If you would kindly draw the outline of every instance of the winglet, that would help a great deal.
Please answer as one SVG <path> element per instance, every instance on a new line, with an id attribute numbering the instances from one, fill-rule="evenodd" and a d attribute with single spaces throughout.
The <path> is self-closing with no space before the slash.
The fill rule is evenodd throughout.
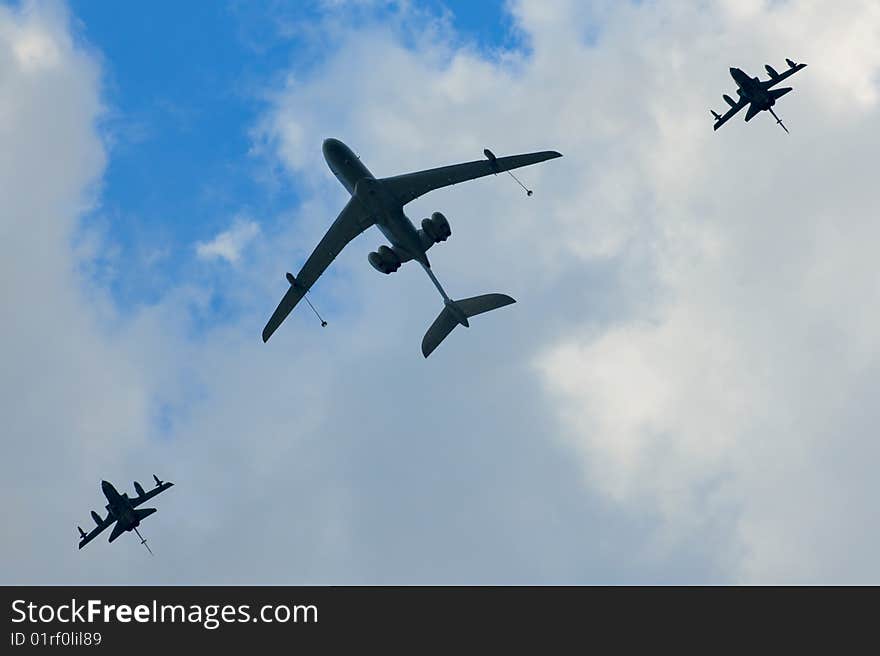
<path id="1" fill-rule="evenodd" d="M 160 479 L 154 474 L 153 473 L 153 477 L 156 484 L 157 485 L 154 486 L 159 487 L 163 485 L 167 485 L 169 487 L 170 487 L 174 485 L 174 483 L 163 481 Z"/>
<path id="2" fill-rule="evenodd" d="M 483 152 L 488 160 L 493 172 L 497 175 L 500 171 L 497 161 L 497 157 L 487 147 Z"/>

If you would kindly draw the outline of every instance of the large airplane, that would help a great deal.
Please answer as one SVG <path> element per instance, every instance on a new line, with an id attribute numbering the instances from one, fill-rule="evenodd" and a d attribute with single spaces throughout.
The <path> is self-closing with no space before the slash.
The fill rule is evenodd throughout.
<path id="1" fill-rule="evenodd" d="M 747 105 L 750 106 L 745 116 L 745 122 L 749 121 L 761 111 L 769 111 L 784 130 L 789 132 L 772 108 L 778 99 L 792 90 L 791 87 L 773 89 L 777 84 L 807 66 L 804 62 L 799 64 L 787 58 L 788 69 L 784 73 L 779 73 L 768 64 L 765 68 L 771 78 L 763 82 L 757 77 L 751 78 L 741 69 L 733 67 L 729 69 L 731 75 L 737 85 L 737 91 L 739 98 L 735 101 L 728 95 L 722 95 L 730 108 L 723 116 L 710 109 L 715 120 L 714 127 L 715 131 Z"/>
<path id="2" fill-rule="evenodd" d="M 143 538 L 137 529 L 143 519 L 157 511 L 153 508 L 135 509 L 140 505 L 174 485 L 170 482 L 163 482 L 154 473 L 155 487 L 148 492 L 135 480 L 134 487 L 138 496 L 130 500 L 126 493 L 120 494 L 111 483 L 105 480 L 101 482 L 102 490 L 108 502 L 105 507 L 108 512 L 107 517 L 103 518 L 95 511 L 91 510 L 91 515 L 96 524 L 95 528 L 87 534 L 78 526 L 80 536 L 79 549 L 81 549 L 105 529 L 116 522 L 109 537 L 111 543 L 124 532 L 134 530 L 140 539 L 142 544 L 152 553 L 145 538 Z"/>
<path id="3" fill-rule="evenodd" d="M 262 339 L 266 342 L 342 249 L 353 239 L 368 228 L 375 224 L 390 243 L 369 254 L 368 261 L 378 271 L 387 274 L 397 271 L 402 264 L 413 259 L 419 263 L 443 298 L 444 308 L 425 335 L 422 344 L 423 355 L 427 357 L 457 325 L 469 327 L 468 318 L 514 303 L 514 299 L 504 294 L 489 294 L 458 300 L 449 297 L 433 273 L 426 253 L 434 244 L 446 240 L 451 234 L 449 223 L 443 214 L 436 212 L 421 222 L 421 228 L 417 229 L 403 211 L 405 205 L 432 190 L 560 157 L 560 152 L 547 151 L 496 158 L 488 149 L 484 151 L 486 159 L 385 178 L 376 179 L 349 147 L 337 139 L 326 139 L 323 143 L 323 155 L 330 169 L 351 196 L 348 202 L 296 276 L 286 273 L 289 288 L 263 330 Z"/>

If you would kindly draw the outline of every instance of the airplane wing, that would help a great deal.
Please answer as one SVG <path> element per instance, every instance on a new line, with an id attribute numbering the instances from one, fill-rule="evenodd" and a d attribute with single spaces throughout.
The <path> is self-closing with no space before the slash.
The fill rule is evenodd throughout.
<path id="1" fill-rule="evenodd" d="M 79 549 L 81 549 L 96 537 L 103 531 L 116 521 L 111 518 L 108 512 L 108 516 L 90 532 L 88 534 L 84 534 L 80 528 L 81 538 L 79 544 Z"/>
<path id="2" fill-rule="evenodd" d="M 132 507 L 136 507 L 140 505 L 164 491 L 173 486 L 174 484 L 170 482 L 163 482 L 141 495 L 131 500 Z"/>
<path id="3" fill-rule="evenodd" d="M 563 156 L 555 151 L 544 151 L 533 153 L 495 158 L 491 161 L 487 159 L 436 168 L 418 172 L 405 174 L 380 180 L 398 199 L 404 205 L 433 190 L 490 175 L 538 163 Z"/>
<path id="4" fill-rule="evenodd" d="M 790 60 L 786 60 L 788 64 L 788 68 L 782 73 L 775 73 L 777 74 L 770 73 L 771 78 L 763 83 L 765 89 L 769 89 L 776 85 L 807 66 L 807 64 L 802 63 L 796 64 Z M 770 70 L 768 66 L 768 73 Z"/>
<path id="5" fill-rule="evenodd" d="M 730 107 L 730 108 L 723 116 L 719 116 L 713 112 L 716 117 L 714 126 L 714 130 L 718 129 L 731 118 L 735 115 L 749 103 L 749 101 L 739 98 L 736 104 Z"/>
<path id="6" fill-rule="evenodd" d="M 358 200 L 352 197 L 302 267 L 263 330 L 262 338 L 265 343 L 314 283 L 347 244 L 366 229 L 374 224 L 374 220 L 366 211 Z"/>

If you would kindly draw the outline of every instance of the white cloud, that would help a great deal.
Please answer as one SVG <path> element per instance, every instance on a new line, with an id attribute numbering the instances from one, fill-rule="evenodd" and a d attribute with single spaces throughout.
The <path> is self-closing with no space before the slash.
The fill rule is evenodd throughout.
<path id="1" fill-rule="evenodd" d="M 4 451 L 0 463 L 0 490 L 7 501 L 3 514 L 7 537 L 0 548 L 4 582 L 29 573 L 33 580 L 53 581 L 77 576 L 62 564 L 70 551 L 69 530 L 73 527 L 68 500 L 95 480 L 92 468 L 111 471 L 119 467 L 124 450 L 143 444 L 150 392 L 133 366 L 126 350 L 112 335 L 105 320 L 115 315 L 100 290 L 85 290 L 76 274 L 77 266 L 71 247 L 81 211 L 90 206 L 105 163 L 104 149 L 94 126 L 102 111 L 99 93 L 99 69 L 94 59 L 73 45 L 68 29 L 68 18 L 60 5 L 26 3 L 19 9 L 0 7 L 0 152 L 0 273 L 0 302 L 4 308 L 0 386 Z"/>
<path id="2" fill-rule="evenodd" d="M 222 259 L 232 263 L 238 262 L 244 248 L 258 236 L 260 232 L 259 224 L 251 220 L 237 219 L 231 228 L 218 234 L 210 242 L 197 242 L 196 249 L 198 257 L 208 260 L 217 259 Z"/>
<path id="3" fill-rule="evenodd" d="M 654 55 L 624 74 L 663 80 L 663 91 L 638 101 L 658 132 L 635 152 L 630 166 L 648 171 L 643 183 L 657 203 L 643 220 L 642 235 L 651 235 L 656 274 L 644 283 L 655 297 L 643 297 L 639 314 L 601 331 L 573 332 L 536 359 L 552 397 L 558 401 L 569 443 L 581 454 L 589 483 L 629 509 L 655 507 L 670 534 L 679 542 L 701 525 L 721 520 L 733 526 L 738 557 L 728 565 L 733 576 L 746 581 L 875 580 L 880 574 L 867 555 L 878 547 L 880 534 L 860 528 L 872 524 L 875 484 L 862 465 L 879 454 L 872 433 L 874 411 L 864 396 L 878 387 L 880 313 L 876 313 L 877 279 L 864 245 L 880 238 L 880 229 L 868 219 L 874 212 L 866 171 L 879 135 L 873 124 L 880 54 L 871 40 L 851 36 L 880 30 L 880 16 L 874 3 L 851 3 L 843 14 L 824 3 L 785 4 L 775 8 L 759 2 L 761 11 L 738 14 L 730 33 L 713 34 L 712 43 L 678 41 L 678 26 L 705 24 L 696 16 L 669 24 L 658 34 L 646 32 L 657 17 L 652 11 L 616 16 L 604 27 L 606 44 L 613 49 L 618 29 Z M 692 97 L 693 80 L 727 82 L 720 74 L 732 63 L 757 72 L 760 63 L 791 56 L 811 64 L 795 81 L 796 92 L 777 108 L 794 132 L 790 138 L 759 118 L 747 127 L 735 120 L 715 136 L 691 116 L 707 99 Z M 726 53 L 719 62 L 712 50 Z"/>
<path id="4" fill-rule="evenodd" d="M 659 526 L 639 537 L 668 572 L 686 544 L 703 541 L 698 557 L 733 580 L 875 580 L 879 573 L 868 556 L 880 539 L 869 527 L 876 487 L 862 463 L 877 457 L 863 389 L 876 389 L 876 278 L 866 245 L 877 242 L 869 177 L 878 133 L 873 126 L 880 55 L 867 35 L 880 29 L 875 3 L 852 3 L 838 13 L 825 3 L 714 5 L 540 3 L 521 1 L 512 8 L 534 54 L 528 60 L 502 52 L 496 63 L 441 40 L 421 41 L 415 52 L 398 47 L 385 29 L 364 30 L 312 77 L 292 79 L 268 123 L 280 156 L 299 177 L 322 169 L 318 150 L 303 135 L 337 136 L 349 141 L 378 176 L 475 156 L 485 144 L 503 152 L 553 146 L 563 151 L 565 160 L 522 172 L 539 193 L 526 205 L 508 190 L 468 186 L 416 203 L 415 218 L 439 206 L 450 216 L 456 238 L 435 255 L 439 275 L 459 275 L 468 286 L 493 277 L 522 301 L 517 319 L 532 339 L 518 343 L 544 382 L 549 412 L 582 462 L 587 486 L 628 516 L 653 516 Z M 707 109 L 732 87 L 726 68 L 737 64 L 757 75 L 766 61 L 778 66 L 785 56 L 810 63 L 778 110 L 794 132 L 787 136 L 763 116 L 746 126 L 738 120 L 713 134 Z M 503 322 L 493 337 L 493 346 L 524 338 Z M 546 308 L 568 320 L 549 317 L 550 327 L 523 316 Z M 354 105 L 333 102 L 341 79 Z M 380 65 L 392 75 L 367 75 Z M 515 400 L 500 409 L 516 413 Z"/>
<path id="5" fill-rule="evenodd" d="M 249 308 L 237 323 L 202 328 L 193 340 L 188 319 L 214 291 L 185 280 L 157 305 L 121 318 L 99 290 L 79 284 L 69 239 L 103 169 L 104 151 L 92 125 L 100 112 L 98 66 L 70 43 L 63 14 L 0 9 L 0 75 L 3 121 L 0 186 L 19 192 L 1 200 L 3 279 L 27 282 L 4 287 L 4 307 L 16 308 L 4 330 L 4 414 L 16 448 L 0 477 L 15 533 L 2 545 L 4 561 L 19 563 L 9 578 L 23 582 L 485 582 L 876 581 L 879 534 L 874 524 L 878 314 L 872 165 L 877 144 L 875 80 L 880 58 L 868 36 L 879 27 L 874 3 L 852 3 L 830 15 L 824 3 L 555 3 L 521 0 L 511 10 L 531 51 L 483 54 L 404 8 L 392 25 L 349 25 L 337 14 L 323 26 L 335 43 L 315 70 L 293 74 L 258 128 L 263 142 L 295 176 L 301 205 L 247 237 L 246 220 L 205 244 L 206 256 L 247 263 L 217 282 Z M 486 145 L 499 154 L 557 147 L 566 158 L 523 170 L 532 199 L 501 176 L 434 193 L 407 208 L 414 220 L 440 208 L 451 219 L 453 238 L 431 252 L 435 271 L 454 296 L 502 290 L 520 303 L 474 322 L 424 362 L 419 340 L 441 305 L 417 267 L 383 277 L 366 265 L 366 254 L 384 240 L 371 230 L 342 252 L 312 293 L 331 321 L 326 331 L 301 307 L 265 346 L 258 333 L 286 287 L 282 273 L 302 262 L 345 202 L 345 193 L 326 169 L 319 145 L 329 135 L 348 141 L 378 176 L 479 157 Z M 163 555 L 147 565 L 133 543 L 74 552 L 72 524 L 88 517 L 82 498 L 100 499 L 96 481 L 147 478 L 152 470 L 175 482 L 148 533 Z M 778 109 L 793 132 L 787 136 L 765 116 L 712 133 L 708 108 L 731 90 L 730 64 L 755 72 L 788 56 L 810 63 Z M 47 36 L 59 57 L 53 66 L 26 66 L 13 45 L 31 29 Z M 168 419 L 160 440 L 157 414 Z"/>

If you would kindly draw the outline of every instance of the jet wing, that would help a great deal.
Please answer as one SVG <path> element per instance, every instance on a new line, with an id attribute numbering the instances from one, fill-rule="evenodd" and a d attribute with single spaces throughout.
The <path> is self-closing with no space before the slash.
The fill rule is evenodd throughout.
<path id="1" fill-rule="evenodd" d="M 163 482 L 141 495 L 131 500 L 132 507 L 136 507 L 140 505 L 164 491 L 173 486 L 174 484 L 170 482 Z"/>
<path id="2" fill-rule="evenodd" d="M 347 244 L 366 229 L 374 224 L 374 220 L 366 211 L 356 198 L 352 197 L 302 267 L 263 330 L 262 339 L 266 342 L 324 271 Z"/>
<path id="3" fill-rule="evenodd" d="M 762 82 L 765 89 L 770 89 L 776 85 L 807 66 L 808 65 L 803 63 L 795 64 L 788 59 L 789 67 L 784 72 L 780 73 L 766 81 Z"/>
<path id="4" fill-rule="evenodd" d="M 418 172 L 405 174 L 383 179 L 381 181 L 403 205 L 433 190 L 490 175 L 538 163 L 563 156 L 554 150 L 495 158 L 492 162 L 488 159 L 441 167 Z"/>
<path id="5" fill-rule="evenodd" d="M 739 98 L 736 104 L 729 109 L 724 115 L 716 118 L 714 126 L 714 130 L 718 129 L 747 105 L 749 101 Z"/>
<path id="6" fill-rule="evenodd" d="M 109 526 L 114 523 L 115 520 L 111 519 L 109 513 L 106 518 L 89 533 L 81 537 L 78 548 L 81 549 L 96 537 Z"/>

